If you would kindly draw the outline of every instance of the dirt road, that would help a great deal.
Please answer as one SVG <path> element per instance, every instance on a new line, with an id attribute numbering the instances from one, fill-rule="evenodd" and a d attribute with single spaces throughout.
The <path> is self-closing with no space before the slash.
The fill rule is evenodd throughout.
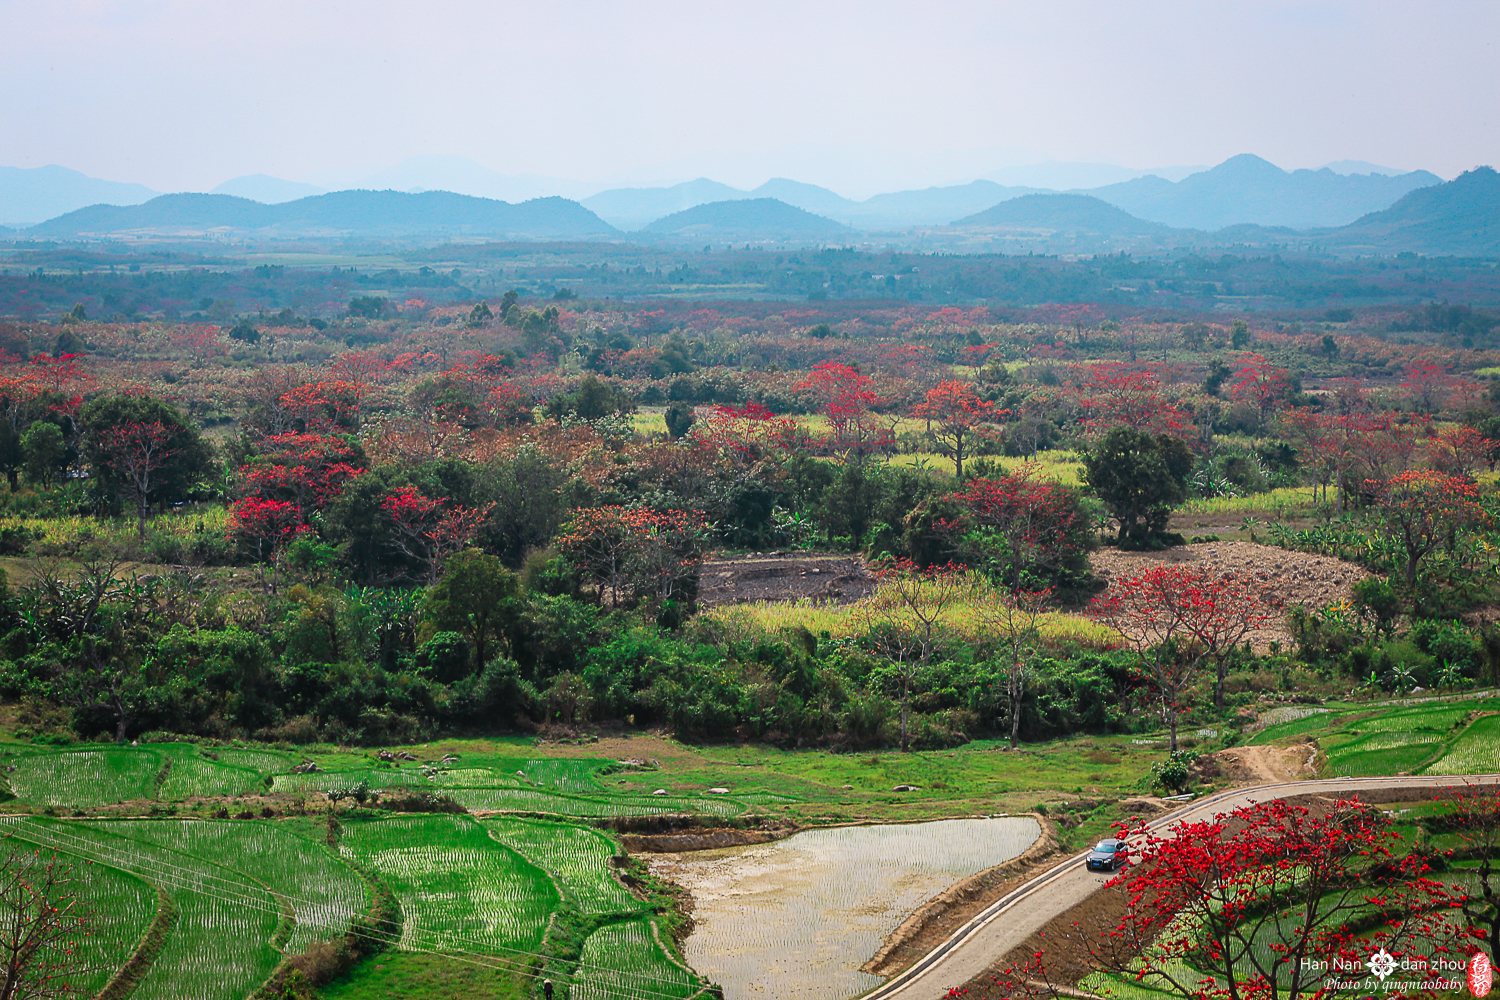
<path id="1" fill-rule="evenodd" d="M 993 904 L 905 972 L 863 996 L 863 1000 L 937 1000 L 950 988 L 964 985 L 1053 919 L 1083 901 L 1107 882 L 1110 876 L 1085 871 L 1082 853 L 1064 861 Z M 1445 788 L 1459 782 L 1500 784 L 1500 774 L 1458 777 L 1447 776 L 1386 777 L 1299 781 L 1257 786 L 1222 792 L 1150 821 L 1158 830 L 1180 820 L 1197 821 L 1260 801 L 1310 794 L 1333 794 L 1392 789 Z"/>

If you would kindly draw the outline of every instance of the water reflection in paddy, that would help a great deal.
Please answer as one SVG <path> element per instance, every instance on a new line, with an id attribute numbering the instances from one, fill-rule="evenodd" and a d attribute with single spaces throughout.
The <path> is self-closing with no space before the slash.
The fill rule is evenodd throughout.
<path id="1" fill-rule="evenodd" d="M 695 928 L 685 943 L 686 958 L 696 970 L 724 987 L 726 1000 L 837 1000 L 861 994 L 883 980 L 858 970 L 909 913 L 956 881 L 1021 854 L 1040 834 L 1037 822 L 1028 818 L 1001 818 L 810 830 L 771 844 L 651 857 L 651 869 L 692 890 Z"/>

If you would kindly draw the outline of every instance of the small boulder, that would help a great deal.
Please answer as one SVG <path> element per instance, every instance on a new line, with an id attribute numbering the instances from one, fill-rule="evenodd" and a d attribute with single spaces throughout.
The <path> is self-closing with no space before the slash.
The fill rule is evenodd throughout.
<path id="1" fill-rule="evenodd" d="M 715 787 L 708 789 L 708 794 L 728 794 L 730 789 L 722 787 Z"/>
<path id="2" fill-rule="evenodd" d="M 655 790 L 652 794 L 657 796 L 664 795 L 668 794 L 666 790 L 658 788 L 660 789 Z"/>

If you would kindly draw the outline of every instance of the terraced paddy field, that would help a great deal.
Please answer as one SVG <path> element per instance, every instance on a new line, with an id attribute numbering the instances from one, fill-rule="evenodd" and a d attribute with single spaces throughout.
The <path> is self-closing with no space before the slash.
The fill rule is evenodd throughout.
<path id="1" fill-rule="evenodd" d="M 1330 775 L 1364 776 L 1410 774 L 1457 775 L 1500 772 L 1500 698 L 1478 697 L 1471 699 L 1416 702 L 1409 705 L 1357 706 L 1287 712 L 1290 717 L 1255 734 L 1249 742 L 1259 745 L 1289 739 L 1316 739 L 1326 760 L 1324 771 Z"/>
<path id="2" fill-rule="evenodd" d="M 1030 812 L 1039 803 L 1100 802 L 1063 837 L 1090 838 L 1119 811 L 1108 803 L 1145 791 L 1161 744 L 1126 735 L 1036 743 L 1015 754 L 987 741 L 929 753 L 792 751 L 753 745 L 694 747 L 640 734 L 573 745 L 510 739 L 452 741 L 377 750 L 188 744 L 40 746 L 0 742 L 0 826 L 13 844 L 53 853 L 85 872 L 98 915 L 87 991 L 120 1000 L 248 998 L 319 942 L 345 942 L 366 955 L 318 986 L 318 996 L 343 1000 L 459 996 L 532 998 L 543 975 L 566 997 L 689 1000 L 712 979 L 741 974 L 706 963 L 695 972 L 675 935 L 684 923 L 667 888 L 625 855 L 616 831 L 821 827 L 798 837 L 868 837 L 915 827 L 849 826 Z M 1477 698 L 1445 702 L 1287 707 L 1252 742 L 1318 738 L 1330 773 L 1460 773 L 1500 769 L 1500 702 Z M 988 841 L 979 855 L 928 872 L 892 868 L 903 857 L 925 864 L 934 851 L 885 843 L 876 862 L 827 879 L 816 926 L 863 921 L 861 906 L 880 910 L 882 927 L 956 878 L 993 862 Z M 713 935 L 744 928 L 732 948 L 780 950 L 779 965 L 762 957 L 744 960 L 769 976 L 805 976 L 819 956 L 778 936 L 809 921 L 805 912 L 713 922 L 711 891 L 700 900 L 699 931 L 687 939 L 690 955 Z M 863 942 L 840 953 L 852 992 L 873 980 L 858 971 Z M 756 862 L 754 852 L 802 842 L 736 849 Z"/>

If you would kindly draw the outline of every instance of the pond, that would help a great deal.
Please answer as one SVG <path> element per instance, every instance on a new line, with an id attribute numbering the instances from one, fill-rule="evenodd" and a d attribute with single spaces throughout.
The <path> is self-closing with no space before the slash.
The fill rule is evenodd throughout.
<path id="1" fill-rule="evenodd" d="M 882 978 L 859 971 L 893 930 L 916 908 L 955 882 L 1019 855 L 1041 835 L 1037 823 L 1031 818 L 995 818 L 808 830 L 771 844 L 650 857 L 651 869 L 693 892 L 695 928 L 684 944 L 686 959 L 697 971 L 723 986 L 726 1000 L 836 1000 L 857 996 L 882 982 Z"/>

